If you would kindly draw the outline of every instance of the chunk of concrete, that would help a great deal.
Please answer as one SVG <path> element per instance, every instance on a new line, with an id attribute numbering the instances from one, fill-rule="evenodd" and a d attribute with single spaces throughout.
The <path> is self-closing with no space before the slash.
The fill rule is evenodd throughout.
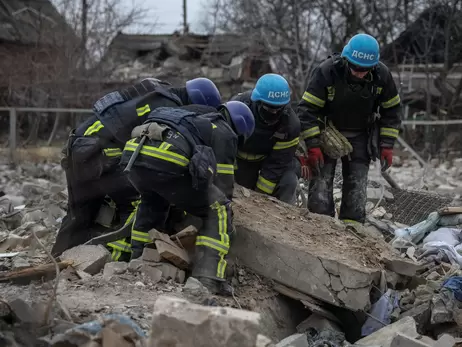
<path id="1" fill-rule="evenodd" d="M 128 270 L 132 272 L 137 272 L 141 271 L 143 265 L 143 261 L 140 259 L 134 259 L 130 261 L 128 265 Z"/>
<path id="2" fill-rule="evenodd" d="M 433 345 L 433 347 L 454 347 L 455 343 L 456 345 L 456 339 L 452 336 L 447 334 L 443 334 Z"/>
<path id="3" fill-rule="evenodd" d="M 149 247 L 144 247 L 142 257 L 141 257 L 143 261 L 156 263 L 161 262 L 162 259 L 157 249 Z"/>
<path id="4" fill-rule="evenodd" d="M 59 257 L 64 261 L 73 261 L 74 267 L 78 270 L 84 271 L 92 275 L 99 273 L 104 267 L 106 263 L 110 261 L 111 258 L 110 253 L 104 246 L 100 245 L 80 245 L 67 250 Z"/>
<path id="5" fill-rule="evenodd" d="M 179 270 L 176 276 L 175 281 L 181 284 L 183 284 L 185 281 L 186 275 L 185 271 L 181 270 Z"/>
<path id="6" fill-rule="evenodd" d="M 8 305 L 14 315 L 20 322 L 27 323 L 39 323 L 42 318 L 44 317 L 40 317 L 40 313 L 36 310 L 33 310 L 29 304 L 18 298 L 9 302 L 8 301 Z"/>
<path id="7" fill-rule="evenodd" d="M 167 296 L 161 296 L 155 301 L 152 325 L 148 347 L 155 347 L 173 346 L 180 347 L 194 346 L 213 347 L 218 346 L 241 347 L 255 347 L 260 330 L 260 314 L 253 312 L 222 307 L 210 307 L 193 304 L 183 299 Z"/>
<path id="8" fill-rule="evenodd" d="M 385 261 L 385 267 L 390 270 L 398 274 L 412 277 L 416 275 L 418 271 L 422 269 L 424 267 L 423 265 L 410 260 L 398 259 L 388 259 L 386 260 Z"/>
<path id="9" fill-rule="evenodd" d="M 128 264 L 125 262 L 109 262 L 111 263 L 107 263 L 104 267 L 103 273 L 103 277 L 107 280 L 111 279 L 113 275 L 118 275 L 122 274 L 126 272 L 128 268 Z"/>
<path id="10" fill-rule="evenodd" d="M 410 337 L 401 333 L 397 333 L 393 339 L 390 345 L 390 347 L 433 347 L 423 342 Z"/>
<path id="11" fill-rule="evenodd" d="M 430 302 L 426 302 L 414 307 L 400 315 L 400 318 L 407 317 L 412 317 L 416 323 L 417 331 L 422 334 L 425 332 L 430 322 L 431 313 L 430 306 Z"/>
<path id="12" fill-rule="evenodd" d="M 142 267 L 142 271 L 145 276 L 154 284 L 158 283 L 161 279 L 163 275 L 163 274 L 162 270 L 158 267 L 152 266 L 145 263 Z"/>
<path id="13" fill-rule="evenodd" d="M 166 260 L 170 262 L 180 269 L 184 270 L 188 268 L 190 262 L 188 254 L 185 250 L 180 248 L 175 244 L 171 240 L 170 242 L 166 242 L 162 240 L 156 240 L 155 243 L 157 249 L 161 257 Z"/>
<path id="14" fill-rule="evenodd" d="M 364 263 L 364 253 L 357 251 L 360 247 L 356 238 L 339 226 L 335 225 L 334 218 L 312 214 L 310 222 L 304 221 L 297 215 L 297 209 L 285 207 L 282 203 L 272 201 L 256 193 L 253 199 L 238 198 L 234 200 L 234 222 L 237 232 L 229 255 L 229 259 L 238 259 L 239 263 L 267 278 L 327 303 L 353 310 L 363 310 L 368 311 L 371 305 L 370 293 L 374 285 L 379 282 L 381 273 L 379 259 L 373 266 L 371 262 Z M 374 239 L 374 248 L 383 241 L 383 250 L 390 248 L 384 241 Z M 341 248 L 341 253 L 330 241 L 333 237 Z M 339 277 L 341 283 L 336 279 L 333 287 L 331 281 L 331 275 Z M 372 247 L 372 238 L 361 247 Z M 290 214 L 294 214 L 294 218 L 290 218 Z M 331 235 L 330 239 L 324 235 Z"/>
<path id="15" fill-rule="evenodd" d="M 391 344 L 395 336 L 399 333 L 405 334 L 411 338 L 417 338 L 419 335 L 416 329 L 416 323 L 412 317 L 404 317 L 398 321 L 383 328 L 357 341 L 354 345 L 360 346 L 364 346 L 391 347 Z"/>
<path id="16" fill-rule="evenodd" d="M 309 347 L 307 336 L 304 334 L 295 334 L 290 336 L 289 336 L 282 340 L 278 343 L 277 342 L 276 347 Z"/>

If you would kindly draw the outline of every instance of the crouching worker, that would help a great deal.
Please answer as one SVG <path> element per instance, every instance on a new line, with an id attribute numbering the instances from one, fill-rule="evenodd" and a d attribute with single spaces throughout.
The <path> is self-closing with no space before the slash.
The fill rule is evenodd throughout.
<path id="1" fill-rule="evenodd" d="M 231 100 L 237 100 L 246 103 L 253 112 L 256 124 L 254 134 L 244 143 L 240 142 L 237 158 L 236 183 L 251 189 L 274 196 L 280 200 L 291 204 L 295 204 L 298 179 L 296 172 L 296 164 L 295 153 L 299 143 L 300 121 L 290 106 L 290 90 L 288 82 L 281 76 L 276 74 L 266 74 L 258 80 L 254 89 L 237 95 Z"/>
<path id="2" fill-rule="evenodd" d="M 166 219 L 169 208 L 172 204 L 192 215 L 202 219 L 203 225 L 197 237 L 194 265 L 191 273 L 214 293 L 221 293 L 225 281 L 226 257 L 228 253 L 233 229 L 231 203 L 233 187 L 233 167 L 237 151 L 238 140 L 244 141 L 252 134 L 255 124 L 253 114 L 246 105 L 240 102 L 234 101 L 221 105 L 217 110 L 199 105 L 193 105 L 176 108 L 157 108 L 148 115 L 145 124 L 134 129 L 133 134 L 135 138 L 126 144 L 121 161 L 121 165 L 127 165 L 128 177 L 141 196 L 132 231 L 131 243 L 133 259 L 141 256 L 145 243 L 150 242 L 148 231 L 154 228 L 161 229 Z"/>
<path id="3" fill-rule="evenodd" d="M 127 88 L 109 93 L 97 101 L 93 108 L 94 114 L 74 130 L 69 137 L 65 150 L 65 157 L 62 162 L 66 175 L 69 195 L 68 212 L 62 223 L 52 250 L 53 254 L 57 256 L 67 249 L 85 242 L 97 233 L 115 229 L 132 223 L 137 202 L 138 194 L 120 168 L 119 163 L 125 143 L 130 139 L 131 132 L 134 127 L 143 123 L 148 113 L 157 107 L 176 107 L 191 103 L 208 105 L 216 107 L 220 104 L 221 96 L 214 83 L 206 78 L 197 78 L 186 82 L 185 87 L 173 87 L 167 82 L 152 78 L 148 78 Z M 123 239 L 107 244 L 112 252 L 113 260 L 126 260 L 130 258 L 131 249 L 130 240 Z M 111 199 L 109 205 L 104 203 L 106 197 Z M 118 217 L 112 219 L 111 213 Z M 105 211 L 101 217 L 99 211 Z M 111 224 L 111 220 L 117 221 Z"/>

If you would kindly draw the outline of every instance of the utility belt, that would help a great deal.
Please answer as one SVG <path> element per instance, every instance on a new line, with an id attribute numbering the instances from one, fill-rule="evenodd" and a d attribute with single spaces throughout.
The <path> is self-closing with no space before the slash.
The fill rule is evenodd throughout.
<path id="1" fill-rule="evenodd" d="M 208 188 L 216 174 L 217 170 L 217 162 L 212 148 L 208 146 L 195 144 L 192 140 L 188 140 L 189 136 L 184 136 L 181 134 L 187 141 L 191 145 L 192 155 L 187 166 L 192 179 L 192 184 L 193 188 L 200 190 Z M 165 141 L 166 135 L 169 131 L 179 132 L 171 127 L 164 124 L 152 121 L 136 127 L 132 131 L 131 138 L 141 138 L 125 170 L 123 171 L 130 171 L 132 166 L 143 146 L 146 139 L 157 141 Z"/>

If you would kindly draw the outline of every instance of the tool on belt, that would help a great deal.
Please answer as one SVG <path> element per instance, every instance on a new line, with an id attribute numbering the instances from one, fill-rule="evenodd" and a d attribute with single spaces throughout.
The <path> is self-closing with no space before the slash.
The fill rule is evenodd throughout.
<path id="1" fill-rule="evenodd" d="M 346 137 L 339 132 L 332 123 L 333 122 L 329 121 L 325 128 L 321 133 L 320 138 L 320 145 L 322 152 L 328 156 L 333 159 L 338 159 L 342 157 L 347 156 L 353 152 L 353 148 L 351 144 Z"/>
<path id="2" fill-rule="evenodd" d="M 140 152 L 147 138 L 154 140 L 162 141 L 164 132 L 169 129 L 168 126 L 154 122 L 149 123 L 145 124 L 135 127 L 132 131 L 131 136 L 133 138 L 141 137 L 141 138 L 126 167 L 123 172 L 126 173 L 130 172 L 132 167 Z"/>

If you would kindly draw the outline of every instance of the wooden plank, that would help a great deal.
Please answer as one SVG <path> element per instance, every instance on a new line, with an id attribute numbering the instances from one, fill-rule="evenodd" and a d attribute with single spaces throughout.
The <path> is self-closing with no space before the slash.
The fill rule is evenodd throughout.
<path id="1" fill-rule="evenodd" d="M 38 280 L 44 277 L 48 279 L 54 278 L 56 274 L 56 269 L 54 264 L 45 264 L 37 266 L 18 270 L 11 271 L 0 273 L 0 282 L 6 282 L 11 281 L 15 283 L 20 283 L 22 284 L 29 283 L 34 280 Z M 73 264 L 73 262 L 69 261 L 65 261 L 57 263 L 61 271 L 63 269 Z"/>

